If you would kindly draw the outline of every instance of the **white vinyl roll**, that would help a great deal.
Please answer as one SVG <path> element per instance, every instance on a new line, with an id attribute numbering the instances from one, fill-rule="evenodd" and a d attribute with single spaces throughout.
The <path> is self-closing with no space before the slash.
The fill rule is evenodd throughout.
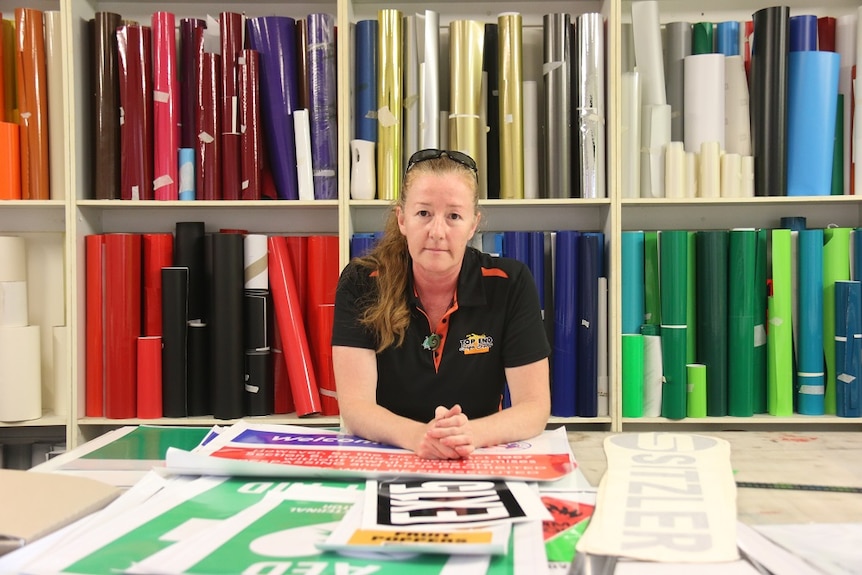
<path id="1" fill-rule="evenodd" d="M 609 392 L 608 341 L 608 277 L 598 277 L 598 306 L 596 340 L 597 338 L 597 392 L 598 396 L 597 407 L 597 415 L 600 417 L 609 415 Z"/>
<path id="2" fill-rule="evenodd" d="M 710 141 L 701 143 L 700 152 L 698 159 L 698 189 L 699 197 L 708 198 L 716 198 L 720 197 L 721 186 L 720 181 L 720 170 L 721 154 L 719 143 L 714 141 Z"/>
<path id="3" fill-rule="evenodd" d="M 25 239 L 19 236 L 0 236 L 0 281 L 5 282 L 26 281 L 27 277 L 26 252 L 26 244 Z"/>
<path id="4" fill-rule="evenodd" d="M 697 154 L 689 152 L 686 152 L 686 198 L 693 198 L 698 197 L 698 189 L 697 180 L 698 176 L 697 171 Z"/>
<path id="5" fill-rule="evenodd" d="M 721 197 L 735 198 L 740 196 L 741 182 L 741 155 L 733 153 L 726 153 L 721 156 L 720 165 L 720 193 Z"/>
<path id="6" fill-rule="evenodd" d="M 644 335 L 644 342 L 644 417 L 659 417 L 661 413 L 661 400 L 663 380 L 663 364 L 662 359 L 661 336 L 655 335 Z"/>
<path id="7" fill-rule="evenodd" d="M 682 142 L 670 142 L 667 146 L 665 152 L 665 197 L 670 198 L 684 198 L 686 195 L 686 153 Z"/>
<path id="8" fill-rule="evenodd" d="M 839 93 L 844 95 L 843 123 L 844 181 L 844 194 L 849 196 L 850 190 L 851 143 L 852 133 L 852 106 L 851 97 L 853 90 L 852 69 L 856 62 L 857 20 L 857 14 L 848 14 L 837 17 L 836 24 L 836 51 L 840 54 Z"/>
<path id="9" fill-rule="evenodd" d="M 298 190 L 298 196 L 299 200 L 314 200 L 313 166 L 312 162 L 311 149 L 310 122 L 308 109 L 298 109 L 293 112 L 297 168 Z"/>
<path id="10" fill-rule="evenodd" d="M 420 149 L 431 148 L 440 148 L 440 129 L 439 114 L 440 102 L 439 98 L 440 64 L 439 54 L 440 46 L 439 13 L 431 10 L 426 10 L 421 13 L 417 13 L 416 17 L 419 23 L 417 27 L 417 38 L 419 61 L 419 80 L 420 98 L 419 107 L 420 129 L 419 143 Z"/>
<path id="11" fill-rule="evenodd" d="M 244 289 L 257 289 L 264 290 L 269 289 L 268 274 L 268 236 L 264 234 L 247 234 L 244 238 Z"/>
<path id="12" fill-rule="evenodd" d="M 623 198 L 640 198 L 640 166 L 641 156 L 640 152 L 641 140 L 641 89 L 640 74 L 636 72 L 627 72 L 622 74 L 621 92 L 622 104 L 620 128 L 621 152 L 621 185 Z"/>
<path id="13" fill-rule="evenodd" d="M 730 56 L 725 58 L 725 76 L 726 82 L 725 105 L 726 118 L 725 129 L 725 152 L 741 155 L 751 155 L 751 134 L 750 101 L 748 83 L 743 60 L 741 56 Z"/>
<path id="14" fill-rule="evenodd" d="M 15 281 L 13 282 L 0 282 L 0 327 L 22 327 L 29 325 L 28 312 L 28 301 L 27 282 L 23 281 Z"/>
<path id="15" fill-rule="evenodd" d="M 0 327 L 0 421 L 8 422 L 39 419 L 42 415 L 41 371 L 40 348 L 40 326 L 27 326 L 25 327 Z"/>
<path id="16" fill-rule="evenodd" d="M 648 198 L 655 198 L 664 197 L 664 151 L 671 138 L 671 107 L 667 105 L 646 105 L 642 106 L 641 155 L 640 176 L 641 184 L 641 197 Z"/>
<path id="17" fill-rule="evenodd" d="M 355 200 L 373 200 L 376 196 L 376 175 L 375 142 L 355 139 L 350 141 L 351 160 L 350 197 Z"/>
<path id="18" fill-rule="evenodd" d="M 631 6 L 633 28 L 632 32 L 633 36 L 637 70 L 642 74 L 642 84 L 643 104 L 648 105 L 663 105 L 667 103 L 664 72 L 664 66 L 658 2 L 649 0 L 633 2 Z"/>
<path id="19" fill-rule="evenodd" d="M 740 197 L 749 198 L 755 196 L 754 175 L 754 156 L 741 156 Z"/>
<path id="20" fill-rule="evenodd" d="M 703 142 L 718 141 L 721 149 L 725 149 L 725 56 L 721 54 L 699 54 L 685 57 L 684 66 L 684 93 L 684 138 L 686 151 L 698 152 Z"/>
<path id="21" fill-rule="evenodd" d="M 539 158 L 538 154 L 539 144 L 538 120 L 539 116 L 538 103 L 538 86 L 536 80 L 523 81 L 523 88 L 522 92 L 524 120 L 523 132 L 524 144 L 524 199 L 537 199 L 539 195 L 540 184 L 539 177 Z"/>
<path id="22" fill-rule="evenodd" d="M 61 14 L 58 10 L 49 10 L 44 12 L 45 59 L 47 78 L 48 104 L 48 135 L 50 200 L 63 200 L 66 196 L 65 170 L 66 166 L 65 121 L 64 107 L 65 101 L 63 86 L 63 60 L 66 55 L 63 49 L 61 33 L 62 31 Z"/>

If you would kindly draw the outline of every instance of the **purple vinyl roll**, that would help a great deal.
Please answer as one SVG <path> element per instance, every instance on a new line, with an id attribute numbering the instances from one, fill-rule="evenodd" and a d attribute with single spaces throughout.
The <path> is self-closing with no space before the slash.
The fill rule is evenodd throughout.
<path id="1" fill-rule="evenodd" d="M 260 52 L 261 76 L 261 118 L 265 127 L 266 147 L 271 171 L 279 199 L 298 200 L 297 160 L 296 155 L 293 112 L 297 107 L 298 97 L 296 69 L 297 64 L 296 24 L 294 18 L 277 16 L 248 18 L 247 23 L 249 47 Z"/>
<path id="2" fill-rule="evenodd" d="M 336 102 L 337 98 L 335 60 L 336 47 L 335 40 L 335 19 L 331 14 L 309 14 L 306 19 L 308 42 L 306 50 L 308 62 L 307 77 L 310 95 L 310 107 L 309 114 L 314 191 L 314 199 L 337 199 L 337 123 Z"/>
<path id="3" fill-rule="evenodd" d="M 194 34 L 196 28 L 206 28 L 205 20 L 190 18 L 182 18 L 180 22 L 180 90 L 181 108 L 180 113 L 181 131 L 180 140 L 182 148 L 196 148 L 197 135 L 195 127 L 195 118 L 197 103 L 196 70 L 199 52 L 203 51 L 202 36 Z"/>

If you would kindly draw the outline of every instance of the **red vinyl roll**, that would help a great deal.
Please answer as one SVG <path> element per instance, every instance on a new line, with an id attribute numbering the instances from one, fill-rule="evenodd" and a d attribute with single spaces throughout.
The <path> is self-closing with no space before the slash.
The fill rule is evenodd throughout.
<path id="1" fill-rule="evenodd" d="M 19 113 L 22 199 L 50 200 L 49 173 L 48 136 L 49 122 L 47 106 L 47 74 L 45 56 L 43 12 L 27 8 L 15 8 L 16 27 L 17 101 Z"/>
<path id="2" fill-rule="evenodd" d="M 137 339 L 141 334 L 141 238 L 140 234 L 113 233 L 105 235 L 105 332 L 105 392 L 106 418 L 134 418 L 137 414 L 136 403 Z"/>
<path id="3" fill-rule="evenodd" d="M 160 336 L 144 336 L 137 339 L 137 417 L 141 419 L 157 419 L 162 417 L 162 340 Z"/>
<path id="4" fill-rule="evenodd" d="M 237 200 L 241 198 L 240 137 L 240 116 L 237 63 L 239 54 L 243 49 L 244 18 L 242 14 L 231 12 L 221 12 L 219 19 L 222 64 L 221 79 L 222 98 L 220 103 L 222 151 L 221 173 L 222 179 L 222 198 L 226 200 Z"/>
<path id="5" fill-rule="evenodd" d="M 278 327 L 277 319 L 274 318 L 273 342 L 271 351 L 273 355 L 274 389 L 274 414 L 286 414 L 295 411 L 295 407 L 290 387 L 289 377 L 281 340 L 280 331 Z"/>
<path id="6" fill-rule="evenodd" d="M 104 282 L 104 235 L 87 235 L 85 239 L 86 274 L 85 281 L 86 320 L 85 331 L 86 342 L 85 357 L 85 416 L 90 417 L 104 417 Z"/>
<path id="7" fill-rule="evenodd" d="M 313 331 L 314 335 L 310 336 L 316 373 L 321 396 L 322 414 L 328 416 L 339 415 L 339 407 L 337 398 L 335 380 L 332 361 L 332 350 L 331 339 L 334 320 L 334 303 L 332 304 L 319 304 L 311 313 L 314 324 L 318 327 Z"/>
<path id="8" fill-rule="evenodd" d="M 302 310 L 303 320 L 307 326 L 309 318 L 307 314 L 308 304 L 307 306 L 308 266 L 308 256 L 307 254 L 308 236 L 286 236 L 285 239 L 290 257 L 291 265 L 296 283 L 297 293 L 299 304 Z"/>
<path id="9" fill-rule="evenodd" d="M 238 85 L 240 104 L 240 114 L 242 127 L 240 142 L 240 156 L 242 200 L 260 200 L 262 196 L 262 172 L 263 144 L 260 120 L 261 107 L 259 87 L 260 81 L 260 53 L 253 50 L 243 50 L 240 58 Z"/>
<path id="10" fill-rule="evenodd" d="M 820 17 L 818 20 L 818 50 L 836 52 L 836 40 L 837 20 L 833 17 Z"/>
<path id="11" fill-rule="evenodd" d="M 321 304 L 335 304 L 335 294 L 339 276 L 339 244 L 338 237 L 333 235 L 313 235 L 308 237 L 307 251 L 308 271 L 308 299 L 307 304 L 311 310 Z"/>
<path id="12" fill-rule="evenodd" d="M 144 319 L 143 332 L 144 336 L 162 336 L 162 291 L 161 268 L 173 266 L 173 235 L 169 233 L 149 233 L 142 236 L 143 255 L 143 315 Z"/>
<path id="13" fill-rule="evenodd" d="M 218 54 L 202 52 L 199 59 L 198 96 L 196 122 L 198 138 L 197 147 L 196 193 L 198 198 L 204 200 L 217 200 L 222 198 L 221 187 L 221 128 L 218 108 L 220 100 L 220 78 L 221 58 Z"/>
<path id="14" fill-rule="evenodd" d="M 325 415 L 333 415 L 338 413 L 338 407 L 335 395 L 335 384 L 332 369 L 331 349 L 332 319 L 328 315 L 334 312 L 335 294 L 339 273 L 339 245 L 337 236 L 313 235 L 307 238 L 307 288 L 306 311 L 308 333 L 315 372 L 320 386 Z"/>
<path id="15" fill-rule="evenodd" d="M 287 244 L 283 236 L 271 236 L 268 241 L 269 253 L 269 276 L 278 327 L 284 347 L 284 355 L 288 370 L 292 394 L 298 416 L 320 413 L 322 409 L 317 382 L 314 371 L 302 314 L 296 291 L 296 283 L 292 269 Z"/>
<path id="16" fill-rule="evenodd" d="M 153 111 L 154 131 L 154 194 L 156 200 L 177 200 L 179 179 L 178 169 L 178 154 L 180 139 L 179 83 L 177 73 L 177 58 L 175 16 L 168 12 L 156 12 L 152 15 L 153 45 L 153 91 L 154 107 Z"/>
<path id="17" fill-rule="evenodd" d="M 154 200 L 153 179 L 153 101 L 152 78 L 152 35 L 151 28 L 137 25 L 127 25 L 119 27 L 116 33 L 118 50 L 119 74 L 119 96 L 122 115 L 120 126 L 120 198 L 126 200 Z"/>

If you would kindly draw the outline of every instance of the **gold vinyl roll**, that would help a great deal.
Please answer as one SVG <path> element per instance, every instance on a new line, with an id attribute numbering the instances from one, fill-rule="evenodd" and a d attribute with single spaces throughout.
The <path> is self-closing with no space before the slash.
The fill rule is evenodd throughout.
<path id="1" fill-rule="evenodd" d="M 470 20 L 457 20 L 450 23 L 450 109 L 448 143 L 448 148 L 468 154 L 476 161 L 477 165 L 483 164 L 480 154 L 480 136 L 484 137 L 485 132 L 480 120 L 482 101 L 482 75 L 484 28 L 484 23 Z"/>
<path id="2" fill-rule="evenodd" d="M 505 13 L 498 16 L 499 121 L 500 139 L 499 149 L 500 157 L 500 199 L 524 199 L 524 147 L 523 124 L 523 61 L 522 16 L 518 13 Z"/>
<path id="3" fill-rule="evenodd" d="M 403 56 L 402 51 L 403 33 L 402 12 L 394 9 L 378 10 L 378 83 L 377 87 L 378 103 L 377 199 L 395 200 L 399 194 L 402 171 L 403 81 Z"/>

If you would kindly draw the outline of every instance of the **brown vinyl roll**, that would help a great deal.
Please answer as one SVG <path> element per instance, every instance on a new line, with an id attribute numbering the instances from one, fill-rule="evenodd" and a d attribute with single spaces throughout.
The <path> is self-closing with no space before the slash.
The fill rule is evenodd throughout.
<path id="1" fill-rule="evenodd" d="M 121 15 L 109 12 L 97 12 L 90 23 L 92 122 L 91 126 L 93 169 L 93 186 L 95 199 L 120 199 L 120 133 L 119 110 L 119 71 L 116 35 L 116 30 L 121 24 Z"/>
<path id="2" fill-rule="evenodd" d="M 47 78 L 43 29 L 44 25 L 43 13 L 37 10 L 25 8 L 16 8 L 15 15 L 17 34 L 17 85 L 19 109 L 21 174 L 22 199 L 50 200 L 48 137 Z"/>
<path id="3" fill-rule="evenodd" d="M 239 69 L 238 87 L 240 103 L 240 121 L 243 127 L 240 140 L 241 194 L 241 200 L 261 200 L 263 150 L 262 145 L 262 127 L 260 123 L 261 111 L 260 90 L 260 55 L 257 51 L 245 49 L 241 53 Z"/>

